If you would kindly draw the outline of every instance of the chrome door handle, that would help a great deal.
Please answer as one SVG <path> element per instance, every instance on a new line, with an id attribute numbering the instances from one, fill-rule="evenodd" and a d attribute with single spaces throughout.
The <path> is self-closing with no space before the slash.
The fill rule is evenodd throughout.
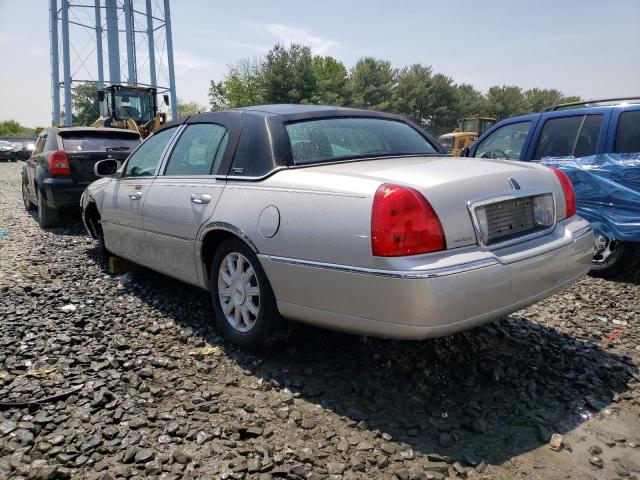
<path id="1" fill-rule="evenodd" d="M 210 202 L 212 198 L 210 194 L 206 194 L 195 193 L 191 195 L 191 201 L 192 203 L 201 204 L 206 204 Z"/>
<path id="2" fill-rule="evenodd" d="M 141 199 L 142 195 L 142 192 L 136 191 L 138 192 L 131 193 L 129 194 L 129 198 L 133 200 L 137 200 Z"/>

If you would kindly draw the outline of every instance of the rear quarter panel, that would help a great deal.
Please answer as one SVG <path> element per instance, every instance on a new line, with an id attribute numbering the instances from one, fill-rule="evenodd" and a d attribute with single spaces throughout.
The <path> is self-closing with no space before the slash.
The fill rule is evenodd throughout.
<path id="1" fill-rule="evenodd" d="M 302 169 L 282 170 L 261 182 L 229 181 L 221 196 L 212 221 L 228 223 L 240 229 L 255 245 L 261 254 L 350 265 L 370 266 L 372 261 L 369 235 L 372 198 L 378 183 L 367 179 L 337 181 L 335 176 L 306 172 Z M 278 210 L 279 221 L 276 234 L 269 237 L 268 227 L 273 227 L 273 221 L 263 217 L 261 229 L 261 213 L 271 205 Z"/>

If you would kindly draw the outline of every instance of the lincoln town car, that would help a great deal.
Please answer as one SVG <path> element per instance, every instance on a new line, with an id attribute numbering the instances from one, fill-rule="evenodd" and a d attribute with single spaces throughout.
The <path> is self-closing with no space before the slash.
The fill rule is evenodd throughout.
<path id="1" fill-rule="evenodd" d="M 217 328 L 231 341 L 245 349 L 262 348 L 283 337 L 291 320 L 349 332 L 402 339 L 419 339 L 447 335 L 502 317 L 545 298 L 588 273 L 593 250 L 593 233 L 588 223 L 577 215 L 572 183 L 562 172 L 536 164 L 493 159 L 468 158 L 452 159 L 428 133 L 407 119 L 385 113 L 310 105 L 269 105 L 195 115 L 167 124 L 143 142 L 121 166 L 112 158 L 97 163 L 94 168 L 100 179 L 88 186 L 80 201 L 86 230 L 110 253 L 211 292 Z"/>

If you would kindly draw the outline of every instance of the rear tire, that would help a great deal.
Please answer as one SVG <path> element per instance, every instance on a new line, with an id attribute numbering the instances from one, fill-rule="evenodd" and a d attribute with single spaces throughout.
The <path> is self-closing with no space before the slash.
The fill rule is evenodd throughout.
<path id="1" fill-rule="evenodd" d="M 23 175 L 22 182 L 22 194 L 24 206 L 27 211 L 33 211 L 37 208 L 31 199 L 29 189 L 27 184 L 27 180 Z"/>
<path id="2" fill-rule="evenodd" d="M 58 225 L 60 220 L 60 216 L 58 211 L 47 206 L 42 195 L 41 191 L 38 189 L 37 195 L 38 201 L 37 207 L 38 211 L 38 221 L 39 225 L 43 228 L 49 228 L 54 227 Z"/>
<path id="3" fill-rule="evenodd" d="M 628 265 L 633 256 L 633 247 L 628 243 L 609 239 L 605 239 L 606 245 L 600 250 L 595 251 L 590 272 L 591 276 L 603 278 L 612 278 L 616 277 L 622 273 Z M 596 244 L 598 244 L 598 237 L 596 237 Z M 602 255 L 604 250 L 607 255 Z"/>
<path id="4" fill-rule="evenodd" d="M 280 316 L 271 286 L 257 257 L 247 245 L 236 239 L 230 239 L 223 242 L 216 251 L 212 260 L 210 281 L 212 300 L 216 318 L 216 324 L 226 338 L 241 348 L 247 350 L 261 350 L 282 340 L 288 335 L 288 322 Z"/>
<path id="5" fill-rule="evenodd" d="M 101 254 L 107 259 L 112 255 L 105 245 L 104 234 L 102 227 L 100 223 L 100 219 L 97 213 L 91 213 L 87 218 L 87 222 L 94 234 L 98 242 Z M 97 211 L 94 206 L 95 211 Z"/>

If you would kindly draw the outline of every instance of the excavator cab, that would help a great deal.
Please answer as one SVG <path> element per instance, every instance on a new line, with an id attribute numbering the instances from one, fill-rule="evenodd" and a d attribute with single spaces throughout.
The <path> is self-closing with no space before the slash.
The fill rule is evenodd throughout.
<path id="1" fill-rule="evenodd" d="M 463 132 L 476 132 L 477 136 L 479 136 L 494 125 L 496 122 L 496 118 L 480 117 L 469 117 L 458 121 L 458 131 Z"/>
<path id="2" fill-rule="evenodd" d="M 117 84 L 108 86 L 98 92 L 98 100 L 104 107 L 105 116 L 95 121 L 94 126 L 99 126 L 131 129 L 137 131 L 144 139 L 166 121 L 166 114 L 159 114 L 157 103 L 157 89 L 152 87 L 145 87 Z M 165 95 L 165 103 L 168 103 L 168 96 Z"/>
<path id="3" fill-rule="evenodd" d="M 458 121 L 458 127 L 453 132 L 442 135 L 439 139 L 446 152 L 450 153 L 454 156 L 459 156 L 465 148 L 469 148 L 474 141 L 483 133 L 490 128 L 496 123 L 496 119 L 488 117 L 468 117 Z"/>

